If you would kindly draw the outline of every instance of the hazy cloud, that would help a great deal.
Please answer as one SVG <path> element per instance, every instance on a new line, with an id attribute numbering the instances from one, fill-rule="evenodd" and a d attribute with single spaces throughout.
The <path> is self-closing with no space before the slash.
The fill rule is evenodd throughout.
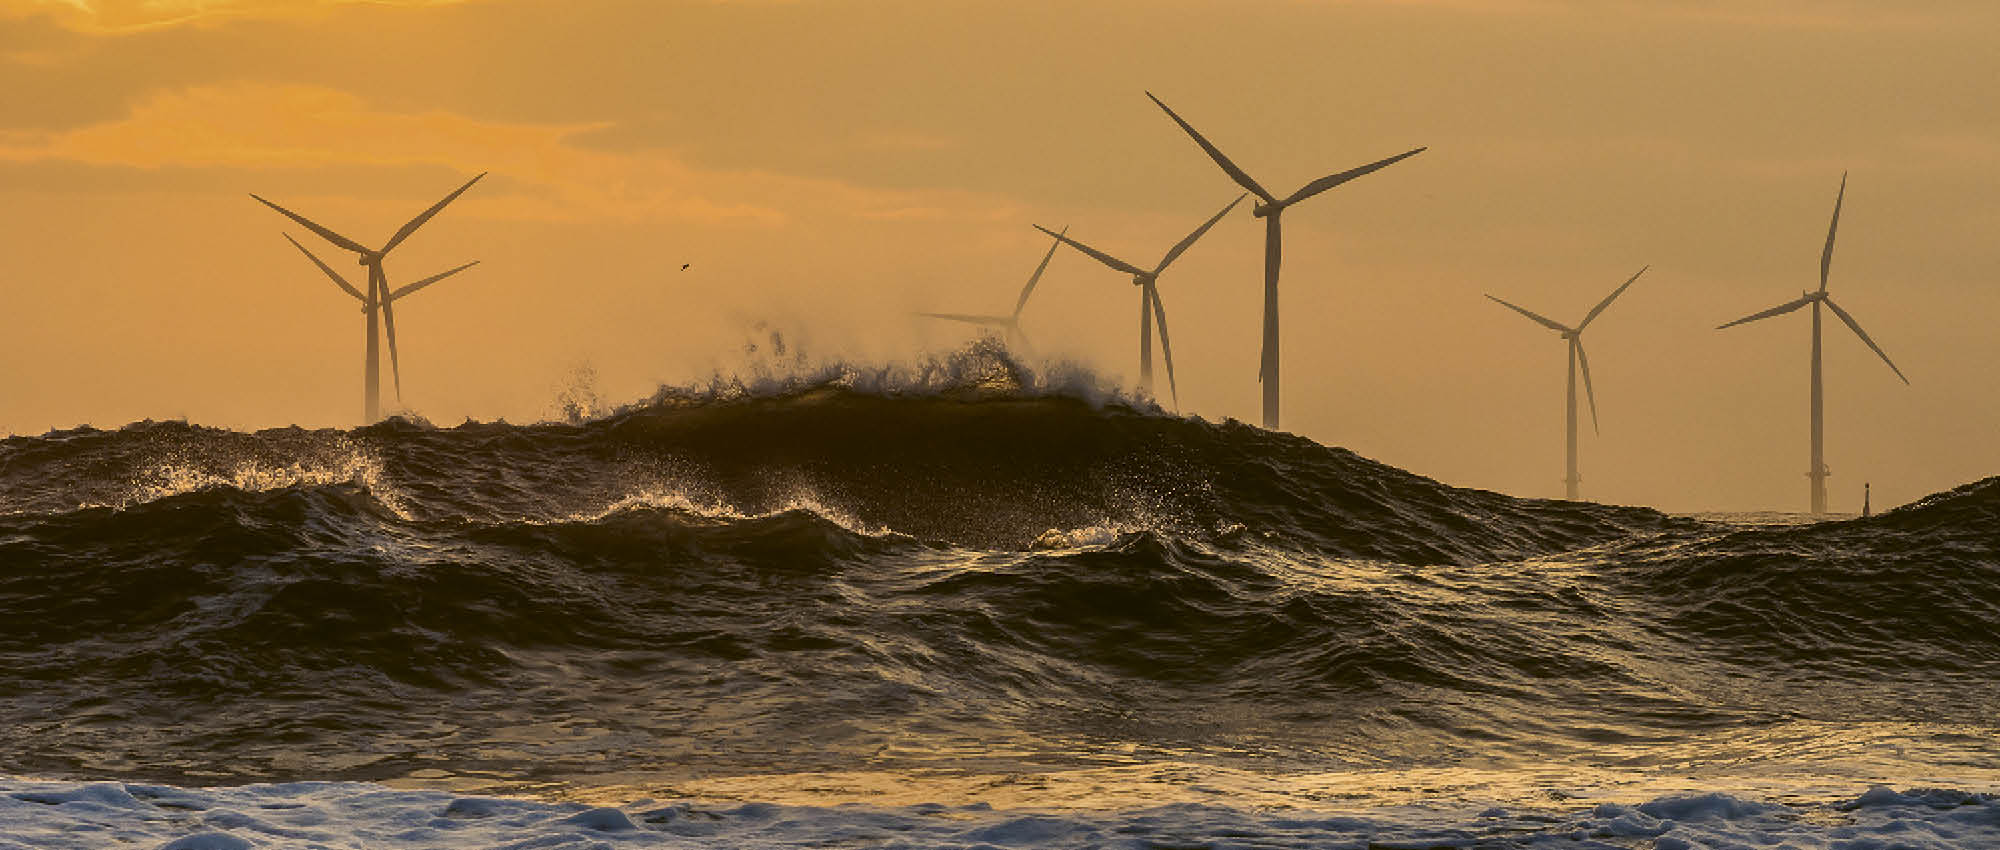
<path id="1" fill-rule="evenodd" d="M 491 171 L 521 189 L 508 200 L 486 204 L 486 213 L 548 219 L 632 218 L 657 216 L 780 224 L 795 214 L 828 214 L 861 217 L 988 217 L 996 204 L 961 193 L 872 191 L 821 179 L 797 178 L 766 172 L 708 172 L 690 168 L 661 151 L 618 153 L 576 147 L 571 139 L 601 129 L 594 125 L 543 125 L 481 121 L 442 111 L 400 112 L 381 109 L 352 94 L 321 88 L 244 83 L 158 93 L 135 105 L 127 117 L 64 131 L 0 131 L 0 161 L 69 163 L 147 169 L 246 170 L 433 166 L 465 172 Z"/>
<path id="2" fill-rule="evenodd" d="M 220 18 L 271 17 L 315 12 L 331 6 L 361 4 L 388 6 L 430 6 L 469 2 L 474 0 L 0 0 L 0 16 L 45 15 L 69 28 L 94 32 L 126 32 L 200 22 Z"/>

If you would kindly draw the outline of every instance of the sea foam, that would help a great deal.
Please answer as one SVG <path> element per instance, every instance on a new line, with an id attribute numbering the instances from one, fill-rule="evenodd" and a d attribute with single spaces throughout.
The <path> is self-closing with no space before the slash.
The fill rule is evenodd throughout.
<path id="1" fill-rule="evenodd" d="M 454 795 L 446 792 L 398 790 L 365 783 L 292 783 L 205 789 L 111 783 L 0 781 L 0 850 L 80 850 L 119 846 L 181 850 L 247 850 L 251 848 L 430 848 L 442 846 L 565 848 L 849 847 L 854 848 L 1193 848 L 1564 848 L 1568 850 L 1720 850 L 1724 848 L 1781 847 L 1797 850 L 1945 850 L 2000 846 L 2000 800 L 1977 793 L 1875 789 L 1850 799 L 1780 805 L 1717 792 L 1660 798 L 1636 805 L 1608 803 L 1576 810 L 1438 804 L 1343 811 L 1265 810 L 1187 803 L 1123 810 L 997 810 L 985 805 L 802 806 L 761 803 L 638 800 L 621 806 Z"/>

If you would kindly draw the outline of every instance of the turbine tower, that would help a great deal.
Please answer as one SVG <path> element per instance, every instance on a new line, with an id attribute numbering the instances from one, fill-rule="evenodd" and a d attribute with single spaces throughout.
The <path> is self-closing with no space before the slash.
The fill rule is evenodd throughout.
<path id="1" fill-rule="evenodd" d="M 1804 292 L 1800 298 L 1719 326 L 1718 330 L 1792 312 L 1810 303 L 1813 309 L 1810 367 L 1810 461 L 1811 510 L 1816 516 L 1827 512 L 1826 478 L 1831 474 L 1824 461 L 1823 382 L 1822 377 L 1821 306 L 1828 308 L 1883 360 L 1907 386 L 1909 381 L 1878 344 L 1874 342 L 1853 317 L 1834 302 L 1827 291 L 1828 277 L 1847 176 L 1844 172 L 1822 256 L 1820 288 L 1815 292 Z"/>
<path id="2" fill-rule="evenodd" d="M 1174 261 L 1248 195 L 1240 195 L 1221 210 L 1172 247 L 1154 268 L 1146 270 L 1071 239 L 1063 233 L 1057 233 L 1036 225 L 1037 229 L 1114 269 L 1132 275 L 1132 283 L 1140 288 L 1140 391 L 1149 395 L 1152 391 L 1151 325 L 1154 319 L 1158 320 L 1160 343 L 1174 404 L 1177 408 L 1177 389 L 1164 307 L 1157 290 L 1157 279 Z"/>
<path id="3" fill-rule="evenodd" d="M 1578 467 L 1576 381 L 1580 365 L 1592 417 L 1593 431 L 1600 433 L 1597 412 L 1587 358 L 1580 338 L 1583 330 L 1648 269 L 1643 268 L 1599 303 L 1573 328 L 1488 294 L 1488 298 L 1550 329 L 1557 331 L 1567 343 L 1568 364 L 1566 423 L 1566 498 L 1573 501 L 1579 499 L 1580 476 Z"/>
<path id="4" fill-rule="evenodd" d="M 1032 344 L 1020 326 L 1020 316 L 1054 254 L 1061 244 L 1060 239 L 1066 232 L 1066 227 L 1062 234 L 1057 234 L 1058 241 L 1053 242 L 1045 255 L 1018 296 L 1016 306 L 1010 315 L 962 314 L 921 312 L 917 315 L 938 319 L 972 324 L 986 328 L 998 328 L 1010 349 L 1018 343 L 1024 349 Z"/>
<path id="5" fill-rule="evenodd" d="M 1278 285 L 1282 251 L 1281 215 L 1285 209 L 1320 193 L 1424 151 L 1422 147 L 1313 181 L 1281 200 L 1266 190 L 1163 102 L 1149 92 L 1147 96 L 1171 117 L 1232 180 L 1261 199 L 1253 208 L 1254 216 L 1266 219 L 1266 245 L 1263 340 L 1259 378 L 1263 385 L 1263 424 L 1266 429 L 1279 430 L 1280 367 L 1279 342 L 1280 335 Z"/>
<path id="6" fill-rule="evenodd" d="M 364 368 L 364 425 L 379 420 L 379 350 L 377 313 L 386 328 L 397 397 L 400 403 L 400 370 L 392 306 L 394 301 L 476 264 L 470 263 L 391 291 L 382 264 L 387 255 L 442 209 L 486 175 L 481 173 L 405 224 L 380 249 L 371 249 L 253 193 L 252 198 L 293 220 L 335 245 L 358 254 L 359 264 L 368 270 L 368 288 L 366 294 L 355 288 L 287 234 L 287 238 L 347 292 L 362 302 L 362 311 L 366 317 L 366 350 Z"/>
<path id="7" fill-rule="evenodd" d="M 473 261 L 390 291 L 386 291 L 386 282 L 379 288 L 372 286 L 366 296 L 327 264 L 287 234 L 282 235 L 326 274 L 343 290 L 361 302 L 366 321 L 368 359 L 366 368 L 368 376 L 372 378 L 377 373 L 375 329 L 378 308 L 388 320 L 386 324 L 397 402 L 401 404 L 399 364 L 391 303 L 417 291 L 480 263 Z M 367 395 L 365 407 L 371 423 L 376 410 L 377 380 L 366 380 L 365 385 Z"/>

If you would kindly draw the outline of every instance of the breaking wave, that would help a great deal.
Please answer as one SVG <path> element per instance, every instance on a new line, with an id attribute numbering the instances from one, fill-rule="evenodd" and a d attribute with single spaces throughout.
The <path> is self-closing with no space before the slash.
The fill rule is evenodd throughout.
<path id="1" fill-rule="evenodd" d="M 1294 436 L 1170 415 L 1146 403 L 1078 389 L 1092 381 L 970 361 L 932 374 L 853 371 L 679 390 L 577 422 L 237 432 L 162 422 L 0 441 L 0 707 L 0 764 L 45 775 L 194 779 L 390 778 L 435 771 L 532 779 L 688 770 L 799 771 L 988 760 L 1091 764 L 1162 752 L 1313 767 L 1572 758 L 1581 763 L 1725 764 L 1853 754 L 1912 727 L 1975 741 L 2000 697 L 2000 480 L 1982 481 L 1869 520 L 1750 528 L 1596 504 L 1518 499 L 1453 487 Z M 1810 729 L 1869 730 L 1837 747 Z M 1988 754 L 1991 744 L 1959 743 L 1945 750 Z"/>

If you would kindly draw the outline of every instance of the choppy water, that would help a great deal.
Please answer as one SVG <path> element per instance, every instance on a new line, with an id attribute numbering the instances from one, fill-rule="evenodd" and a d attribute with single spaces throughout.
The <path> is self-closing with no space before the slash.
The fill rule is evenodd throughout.
<path id="1" fill-rule="evenodd" d="M 1651 787 L 1665 777 L 1736 789 L 1928 782 L 1990 790 L 2000 771 L 2000 479 L 1984 480 L 1871 519 L 1775 526 L 1459 490 L 1310 440 L 1063 394 L 968 386 L 915 393 L 834 383 L 761 392 L 676 394 L 588 423 L 238 432 L 159 422 L 0 441 L 0 775 L 199 784 L 352 779 L 572 795 L 638 787 L 772 800 L 878 794 L 912 776 L 975 799 L 1175 801 L 1192 784 L 1232 799 L 1416 799 L 1448 791 L 1504 798 L 1576 785 Z M 1041 775 L 1039 799 L 1006 780 Z"/>

